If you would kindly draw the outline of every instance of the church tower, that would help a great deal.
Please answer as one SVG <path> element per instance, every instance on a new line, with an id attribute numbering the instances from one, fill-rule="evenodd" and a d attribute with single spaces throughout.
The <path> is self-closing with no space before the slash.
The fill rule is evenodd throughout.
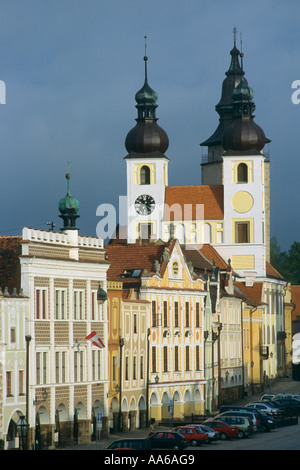
<path id="1" fill-rule="evenodd" d="M 231 63 L 223 83 L 221 99 L 216 109 L 220 117 L 218 127 L 212 136 L 200 145 L 208 147 L 208 154 L 202 162 L 202 184 L 217 185 L 223 185 L 224 201 L 224 239 L 221 245 L 216 246 L 221 256 L 225 259 L 231 258 L 233 269 L 243 276 L 252 272 L 256 276 L 265 276 L 266 268 L 266 261 L 269 261 L 270 226 L 269 197 L 269 159 L 262 153 L 266 143 L 271 142 L 266 137 L 263 131 L 254 121 L 254 115 L 255 105 L 253 101 L 253 91 L 249 86 L 243 71 L 243 55 L 237 50 L 234 36 L 234 46 L 231 52 Z"/>
<path id="2" fill-rule="evenodd" d="M 144 55 L 145 67 L 145 79 L 143 87 L 135 94 L 137 112 L 136 125 L 128 132 L 125 142 L 125 146 L 128 153 L 125 158 L 127 167 L 127 243 L 134 243 L 138 239 L 148 240 L 162 238 L 162 223 L 165 198 L 165 188 L 168 184 L 168 159 L 165 154 L 169 144 L 167 133 L 157 124 L 156 112 L 158 95 L 148 84 L 147 69 L 148 56 Z"/>

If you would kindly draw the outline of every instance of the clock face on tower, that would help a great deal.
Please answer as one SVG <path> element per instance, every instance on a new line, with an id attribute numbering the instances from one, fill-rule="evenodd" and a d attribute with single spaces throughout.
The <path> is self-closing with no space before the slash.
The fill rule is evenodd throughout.
<path id="1" fill-rule="evenodd" d="M 135 209 L 138 214 L 143 215 L 148 215 L 152 213 L 155 207 L 155 202 L 153 198 L 149 195 L 140 195 L 135 201 Z"/>

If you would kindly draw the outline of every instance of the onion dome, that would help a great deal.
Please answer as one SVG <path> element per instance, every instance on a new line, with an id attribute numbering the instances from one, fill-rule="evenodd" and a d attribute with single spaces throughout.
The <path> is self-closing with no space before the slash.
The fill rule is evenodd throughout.
<path id="1" fill-rule="evenodd" d="M 125 145 L 128 155 L 124 158 L 137 158 L 141 156 L 146 157 L 165 157 L 164 154 L 168 148 L 169 144 L 169 140 L 166 133 L 157 123 L 156 113 L 158 94 L 148 85 L 147 72 L 147 65 L 148 57 L 144 55 L 145 67 L 145 81 L 143 87 L 136 93 L 135 98 L 137 103 L 136 107 L 138 111 L 138 115 L 136 119 L 136 126 L 129 131 L 125 140 Z"/>
<path id="2" fill-rule="evenodd" d="M 243 77 L 237 87 L 232 92 L 232 96 L 234 112 L 234 122 L 223 132 L 222 144 L 225 150 L 242 151 L 256 151 L 260 152 L 263 148 L 266 142 L 266 138 L 264 132 L 261 127 L 256 124 L 253 119 L 254 118 L 253 113 L 255 106 L 253 99 L 254 94 L 253 91 Z"/>
<path id="3" fill-rule="evenodd" d="M 232 96 L 231 93 L 240 82 L 242 77 L 245 75 L 240 64 L 240 58 L 242 55 L 236 46 L 235 37 L 234 39 L 234 46 L 230 52 L 231 58 L 229 69 L 225 73 L 226 77 L 223 81 L 222 86 L 221 98 L 215 108 L 220 117 L 218 126 L 216 130 L 210 138 L 200 144 L 202 146 L 209 146 L 221 144 L 223 132 L 226 127 L 231 124 L 234 116 Z"/>
<path id="4" fill-rule="evenodd" d="M 59 202 L 58 207 L 60 213 L 59 217 L 63 219 L 64 227 L 60 230 L 79 230 L 76 226 L 76 219 L 80 217 L 79 212 L 79 201 L 75 198 L 71 196 L 69 186 L 70 174 L 68 173 L 66 174 L 67 184 L 67 192 L 66 196 L 62 198 Z"/>

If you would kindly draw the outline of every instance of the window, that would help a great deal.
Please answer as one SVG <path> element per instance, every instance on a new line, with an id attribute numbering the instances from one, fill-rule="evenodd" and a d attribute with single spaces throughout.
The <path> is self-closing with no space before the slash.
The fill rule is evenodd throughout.
<path id="1" fill-rule="evenodd" d="M 185 353 L 186 365 L 186 371 L 189 371 L 190 369 L 190 359 L 189 355 L 190 351 L 189 350 L 189 346 L 187 346 L 185 347 L 185 351 L 186 355 Z"/>
<path id="2" fill-rule="evenodd" d="M 133 333 L 136 334 L 137 334 L 137 314 L 134 314 L 133 317 Z"/>
<path id="3" fill-rule="evenodd" d="M 164 327 L 168 327 L 168 302 L 166 301 L 164 301 L 163 306 L 163 325 Z"/>
<path id="4" fill-rule="evenodd" d="M 92 291 L 91 296 L 91 320 L 94 321 L 103 321 L 103 306 L 99 304 L 98 305 L 97 296 L 97 291 Z"/>
<path id="5" fill-rule="evenodd" d="M 47 367 L 48 353 L 46 352 L 37 352 L 36 355 L 36 382 L 38 385 L 41 384 L 46 384 L 47 382 Z"/>
<path id="6" fill-rule="evenodd" d="M 66 319 L 66 297 L 67 295 L 66 290 L 58 289 L 56 289 L 55 294 L 56 307 L 55 314 L 55 318 L 58 320 L 62 320 Z"/>
<path id="7" fill-rule="evenodd" d="M 143 165 L 140 171 L 140 184 L 143 185 L 150 184 L 150 167 Z"/>
<path id="8" fill-rule="evenodd" d="M 84 380 L 84 352 L 82 351 L 75 351 L 74 354 L 74 381 L 77 382 L 83 382 Z"/>
<path id="9" fill-rule="evenodd" d="M 200 325 L 200 307 L 199 303 L 196 303 L 196 319 L 194 320 L 196 320 L 195 324 L 196 322 L 196 327 L 198 327 L 199 329 Z"/>
<path id="10" fill-rule="evenodd" d="M 174 361 L 175 371 L 178 371 L 179 369 L 179 348 L 176 344 L 174 351 Z"/>
<path id="11" fill-rule="evenodd" d="M 92 351 L 92 376 L 93 380 L 103 380 L 103 376 L 102 357 L 102 350 L 97 349 L 93 350 Z M 113 377 L 117 373 L 114 369 L 116 366 L 114 359 L 116 359 L 114 356 L 113 361 Z M 117 379 L 112 378 L 115 380 Z"/>
<path id="12" fill-rule="evenodd" d="M 174 304 L 174 325 L 175 327 L 179 327 L 179 310 L 178 303 L 177 300 Z"/>
<path id="13" fill-rule="evenodd" d="M 12 395 L 12 373 L 11 371 L 7 371 L 6 374 L 6 395 L 7 397 L 11 397 Z"/>
<path id="14" fill-rule="evenodd" d="M 37 288 L 36 291 L 36 319 L 40 320 L 41 319 L 46 319 L 47 317 L 47 295 L 46 297 L 47 291 L 48 290 L 44 289 Z"/>
<path id="15" fill-rule="evenodd" d="M 16 341 L 16 331 L 14 327 L 12 327 L 10 331 L 10 339 L 11 343 L 15 343 Z"/>
<path id="16" fill-rule="evenodd" d="M 125 361 L 125 380 L 129 380 L 129 360 L 128 356 L 126 356 Z"/>
<path id="17" fill-rule="evenodd" d="M 144 358 L 145 357 L 141 356 L 140 361 L 140 379 L 143 379 L 144 377 Z"/>
<path id="18" fill-rule="evenodd" d="M 163 371 L 166 372 L 168 371 L 168 346 L 164 346 L 163 349 Z"/>
<path id="19" fill-rule="evenodd" d="M 237 168 L 237 182 L 240 183 L 248 183 L 248 168 L 247 164 L 243 163 L 240 163 Z"/>
<path id="20" fill-rule="evenodd" d="M 236 222 L 235 225 L 235 239 L 236 243 L 249 243 L 250 241 L 250 226 L 249 222 Z"/>
<path id="21" fill-rule="evenodd" d="M 156 327 L 157 325 L 156 307 L 156 302 L 154 301 L 152 301 L 152 327 Z"/>
<path id="22" fill-rule="evenodd" d="M 196 370 L 198 370 L 199 372 L 200 368 L 200 349 L 199 345 L 196 345 Z"/>
<path id="23" fill-rule="evenodd" d="M 185 317 L 186 321 L 186 325 L 184 326 L 188 327 L 190 326 L 189 317 L 189 302 L 186 302 L 185 305 L 185 313 L 186 313 Z"/>
<path id="24" fill-rule="evenodd" d="M 55 357 L 56 377 L 56 383 L 65 383 L 66 381 L 66 352 L 64 351 L 58 351 L 55 353 Z"/>
<path id="25" fill-rule="evenodd" d="M 133 358 L 133 380 L 136 380 L 137 376 L 136 378 L 136 368 L 137 364 L 136 363 L 136 359 L 137 359 L 135 355 Z"/>
<path id="26" fill-rule="evenodd" d="M 151 239 L 152 233 L 152 224 L 150 223 L 140 223 L 139 226 L 139 238 L 143 240 L 147 240 Z"/>
<path id="27" fill-rule="evenodd" d="M 82 290 L 75 290 L 74 293 L 74 319 L 77 320 L 83 320 L 84 318 L 84 291 Z"/>
<path id="28" fill-rule="evenodd" d="M 152 372 L 156 372 L 156 348 L 154 345 L 152 348 Z"/>
<path id="29" fill-rule="evenodd" d="M 20 371 L 19 372 L 19 396 L 25 395 L 24 390 L 25 390 L 24 387 L 24 371 L 22 370 Z"/>

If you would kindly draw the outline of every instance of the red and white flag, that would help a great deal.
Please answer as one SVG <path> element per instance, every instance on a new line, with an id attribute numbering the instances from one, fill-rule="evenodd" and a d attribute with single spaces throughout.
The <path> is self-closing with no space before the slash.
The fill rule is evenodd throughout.
<path id="1" fill-rule="evenodd" d="M 85 338 L 93 343 L 92 344 L 100 348 L 101 349 L 105 347 L 105 346 L 102 341 L 99 337 L 97 333 L 94 331 L 93 331 Z"/>

